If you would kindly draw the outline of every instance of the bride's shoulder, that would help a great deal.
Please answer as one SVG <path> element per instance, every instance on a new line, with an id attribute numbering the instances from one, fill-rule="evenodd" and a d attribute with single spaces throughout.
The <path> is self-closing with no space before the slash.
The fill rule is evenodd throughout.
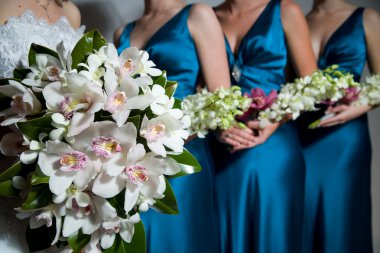
<path id="1" fill-rule="evenodd" d="M 10 0 L 0 0 L 0 24 L 4 24 L 9 18 L 14 16 L 18 16 L 22 15 L 23 10 L 20 8 L 17 2 L 18 1 Z"/>
<path id="2" fill-rule="evenodd" d="M 80 12 L 78 8 L 75 4 L 70 1 L 62 1 L 62 6 L 64 14 L 64 16 L 66 16 L 70 23 L 74 28 L 79 28 L 81 24 L 81 16 Z"/>

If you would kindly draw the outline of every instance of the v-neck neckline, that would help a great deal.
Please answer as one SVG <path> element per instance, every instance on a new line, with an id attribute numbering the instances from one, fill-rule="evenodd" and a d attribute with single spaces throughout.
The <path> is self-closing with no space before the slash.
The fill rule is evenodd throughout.
<path id="1" fill-rule="evenodd" d="M 144 43 L 146 44 L 142 46 L 144 47 L 139 49 L 141 50 L 146 50 L 150 44 L 158 34 L 160 34 L 163 29 L 171 23 L 178 17 L 179 17 L 182 12 L 190 6 L 191 5 L 186 5 L 172 17 L 165 22 L 164 23 L 161 27 L 158 28 L 156 32 L 154 32 L 150 38 Z M 129 45 L 132 46 L 131 43 L 131 39 L 130 39 L 137 22 L 137 20 L 131 23 L 131 30 L 129 34 Z"/>
<path id="2" fill-rule="evenodd" d="M 333 40 L 337 35 L 348 23 L 355 15 L 361 8 L 356 8 L 341 24 L 337 27 L 327 40 L 327 41 L 324 46 L 320 51 L 318 59 L 320 59 L 325 56 L 326 50 L 330 44 L 331 44 Z"/>
<path id="3" fill-rule="evenodd" d="M 242 46 L 244 46 L 244 43 L 247 38 L 252 32 L 255 28 L 256 28 L 257 24 L 264 15 L 264 13 L 268 10 L 270 5 L 271 5 L 274 0 L 270 0 L 267 4 L 263 10 L 252 24 L 244 36 L 243 36 L 237 49 L 236 52 L 233 51 L 230 44 L 228 39 L 226 35 L 224 34 L 225 39 L 227 48 L 232 54 L 236 58 L 239 54 L 241 50 Z"/>

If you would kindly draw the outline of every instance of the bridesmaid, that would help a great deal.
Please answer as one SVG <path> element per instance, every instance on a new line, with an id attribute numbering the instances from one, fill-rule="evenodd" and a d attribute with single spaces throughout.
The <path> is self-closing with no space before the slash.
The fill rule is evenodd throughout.
<path id="1" fill-rule="evenodd" d="M 185 5 L 184 1 L 174 0 L 145 0 L 145 11 L 143 16 L 136 21 L 118 29 L 115 37 L 120 51 L 127 47 L 133 46 L 147 51 L 159 68 L 167 71 L 168 79 L 178 81 L 179 85 L 174 97 L 181 99 L 196 92 L 196 87 L 202 78 L 209 90 L 214 90 L 221 86 L 230 87 L 230 80 L 223 36 L 222 32 L 212 8 L 202 4 Z M 190 253 L 199 252 L 218 253 L 218 228 L 214 205 L 213 165 L 207 144 L 205 139 L 194 139 L 187 144 L 186 148 L 195 155 L 202 166 L 202 172 L 182 178 L 177 178 L 171 181 L 172 186 L 177 198 L 180 214 L 176 216 L 159 214 L 151 211 L 142 217 L 146 228 L 148 243 L 147 248 L 148 252 L 157 253 Z"/>
<path id="2" fill-rule="evenodd" d="M 301 136 L 307 168 L 306 178 L 305 225 L 305 253 L 313 252 L 336 253 L 372 253 L 371 222 L 370 175 L 371 165 L 371 146 L 367 118 L 367 112 L 373 108 L 366 106 L 343 106 L 329 107 L 328 113 L 336 113 L 334 117 L 322 122 L 319 129 L 311 130 L 307 129 L 308 124 L 320 117 L 321 113 L 309 113 L 301 118 Z M 359 82 L 367 59 L 372 73 L 380 73 L 380 53 L 379 49 L 380 41 L 380 14 L 374 10 L 355 7 L 342 0 L 316 0 L 312 10 L 307 16 L 315 55 L 318 57 L 318 67 L 323 69 L 333 64 L 339 64 L 341 69 L 352 73 Z"/>
<path id="3" fill-rule="evenodd" d="M 233 146 L 231 154 L 227 146 L 215 145 L 215 159 L 217 196 L 221 227 L 221 252 L 232 253 L 254 252 L 259 253 L 301 253 L 302 237 L 302 223 L 304 199 L 304 188 L 305 166 L 296 128 L 293 123 L 267 125 L 266 129 L 260 129 L 257 121 L 252 121 L 247 125 L 259 133 L 249 148 L 241 143 L 244 139 L 237 128 L 222 132 L 219 139 Z M 228 58 L 234 84 L 239 85 L 245 93 L 254 88 L 260 87 L 268 94 L 272 89 L 279 90 L 281 84 L 285 83 L 285 70 L 287 63 L 291 63 L 299 76 L 307 75 L 316 69 L 316 62 L 313 55 L 306 21 L 300 8 L 292 0 L 227 0 L 215 9 L 226 38 Z"/>

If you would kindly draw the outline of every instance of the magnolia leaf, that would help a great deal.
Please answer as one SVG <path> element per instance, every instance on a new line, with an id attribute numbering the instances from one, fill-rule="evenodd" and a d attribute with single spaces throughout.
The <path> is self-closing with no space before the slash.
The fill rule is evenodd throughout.
<path id="1" fill-rule="evenodd" d="M 157 84 L 163 87 L 164 88 L 165 88 L 167 81 L 167 79 L 165 75 L 165 70 L 162 75 L 157 77 L 153 77 L 153 83 L 156 84 Z"/>
<path id="2" fill-rule="evenodd" d="M 184 152 L 178 155 L 168 155 L 172 158 L 178 163 L 181 170 L 180 172 L 172 176 L 168 176 L 169 178 L 173 178 L 191 174 L 199 172 L 202 170 L 201 166 L 197 160 L 188 150 L 184 148 Z"/>
<path id="3" fill-rule="evenodd" d="M 50 132 L 51 131 L 55 129 L 51 124 L 52 121 L 51 116 L 44 116 L 44 117 L 33 119 L 26 122 L 18 122 L 17 125 L 21 132 L 29 138 L 29 139 L 34 140 L 39 140 L 39 136 L 42 132 L 43 133 L 49 134 Z"/>
<path id="4" fill-rule="evenodd" d="M 140 221 L 139 223 L 135 224 L 135 230 L 131 243 L 128 243 L 123 240 L 119 234 L 117 234 L 114 242 L 113 246 L 108 249 L 104 250 L 103 249 L 103 253 L 145 253 L 146 251 L 146 245 L 145 230 L 142 222 Z"/>
<path id="5" fill-rule="evenodd" d="M 78 253 L 90 242 L 91 236 L 92 235 L 89 235 L 83 234 L 81 230 L 78 231 L 70 236 L 69 237 L 67 240 L 70 246 L 73 251 L 73 253 Z"/>
<path id="6" fill-rule="evenodd" d="M 162 199 L 157 199 L 156 202 L 152 208 L 161 213 L 170 214 L 178 214 L 179 212 L 177 204 L 176 198 L 172 189 L 167 179 L 165 177 L 166 189 L 164 193 L 165 197 Z"/>
<path id="7" fill-rule="evenodd" d="M 5 181 L 10 180 L 15 176 L 20 175 L 23 169 L 23 164 L 19 161 L 0 174 L 0 182 L 4 182 Z"/>
<path id="8" fill-rule="evenodd" d="M 125 191 L 124 190 L 119 193 L 119 194 L 114 197 L 107 199 L 107 200 L 116 210 L 118 216 L 124 219 L 127 218 L 126 213 L 124 209 L 125 193 Z"/>
<path id="9" fill-rule="evenodd" d="M 45 250 L 49 248 L 54 239 L 56 230 L 55 222 L 54 221 L 51 227 L 49 227 L 43 226 L 36 229 L 32 229 L 28 226 L 27 230 L 26 231 L 26 239 L 28 246 L 30 252 L 33 252 Z"/>
<path id="10" fill-rule="evenodd" d="M 42 185 L 33 186 L 32 189 L 24 203 L 22 204 L 21 208 L 24 210 L 30 210 L 45 207 L 53 203 L 52 200 L 52 194 L 50 190 L 48 185 L 44 184 L 40 184 Z"/>
<path id="11" fill-rule="evenodd" d="M 127 121 L 128 122 L 130 122 L 134 124 L 135 125 L 136 129 L 139 129 L 140 125 L 140 120 L 141 118 L 138 114 L 137 116 L 129 117 Z"/>
<path id="12" fill-rule="evenodd" d="M 77 68 L 79 63 L 85 63 L 88 56 L 90 54 L 94 52 L 94 50 L 99 50 L 101 47 L 106 45 L 107 43 L 103 36 L 97 31 L 96 30 L 92 30 L 84 35 L 78 42 L 74 48 L 72 52 L 72 67 L 73 69 Z"/>
<path id="13" fill-rule="evenodd" d="M 49 182 L 49 177 L 43 174 L 39 166 L 37 165 L 36 169 L 31 178 L 31 185 L 48 184 Z"/>
<path id="14" fill-rule="evenodd" d="M 29 66 L 37 65 L 36 64 L 36 55 L 39 54 L 47 54 L 59 59 L 58 53 L 46 47 L 33 43 L 32 43 L 29 51 L 28 58 L 29 62 Z"/>
<path id="15" fill-rule="evenodd" d="M 13 74 L 14 78 L 20 80 L 25 79 L 26 75 L 32 71 L 29 69 L 15 69 L 13 72 Z"/>
<path id="16" fill-rule="evenodd" d="M 0 182 L 0 196 L 9 197 L 14 197 L 18 196 L 18 190 L 15 189 L 12 184 L 12 180 L 8 180 L 6 181 Z"/>
<path id="17" fill-rule="evenodd" d="M 178 82 L 174 81 L 167 81 L 165 88 L 165 93 L 170 99 L 173 96 L 178 86 Z"/>
<path id="18" fill-rule="evenodd" d="M 182 109 L 182 100 L 176 99 L 175 100 L 173 107 L 173 108 L 178 109 Z"/>

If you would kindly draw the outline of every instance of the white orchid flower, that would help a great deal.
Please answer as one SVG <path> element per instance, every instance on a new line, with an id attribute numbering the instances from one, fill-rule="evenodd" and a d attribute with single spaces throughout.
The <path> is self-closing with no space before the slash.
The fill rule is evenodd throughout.
<path id="1" fill-rule="evenodd" d="M 107 100 L 104 106 L 104 109 L 112 114 L 112 117 L 118 125 L 120 127 L 125 124 L 132 109 L 145 110 L 153 101 L 153 97 L 149 94 L 139 95 L 139 86 L 137 82 L 132 77 L 126 76 L 121 80 L 119 85 L 116 74 L 112 71 L 108 70 L 107 71 L 104 78 L 105 80 L 105 85 L 104 85 L 107 96 Z"/>
<path id="2" fill-rule="evenodd" d="M 137 213 L 132 216 L 126 219 L 124 219 L 117 217 L 109 221 L 102 222 L 102 228 L 101 233 L 100 244 L 103 249 L 107 249 L 111 247 L 114 243 L 117 234 L 119 234 L 125 242 L 130 243 L 132 240 L 134 232 L 134 224 L 139 223 L 140 221 L 140 217 L 138 213 Z"/>
<path id="3" fill-rule="evenodd" d="M 98 56 L 104 64 L 107 70 L 108 69 L 113 69 L 111 70 L 119 69 L 120 67 L 120 63 L 118 53 L 116 48 L 113 43 L 109 43 L 105 46 L 101 47 L 97 53 Z"/>
<path id="4" fill-rule="evenodd" d="M 74 233 L 81 229 L 84 234 L 91 234 L 100 228 L 101 224 L 104 220 L 109 220 L 114 218 L 118 215 L 116 211 L 107 200 L 94 195 L 90 193 L 83 192 L 78 190 L 71 190 L 71 191 L 66 201 L 66 214 L 63 226 L 62 233 L 63 237 L 68 237 Z"/>
<path id="5" fill-rule="evenodd" d="M 121 127 L 118 127 L 116 123 L 109 121 L 93 122 L 90 127 L 75 137 L 76 142 L 71 145 L 75 149 L 84 152 L 91 158 L 98 172 L 103 169 L 108 171 L 108 168 L 121 169 L 124 167 L 124 155 L 136 144 L 137 132 L 136 128 L 132 123 L 128 123 Z"/>
<path id="6" fill-rule="evenodd" d="M 75 150 L 69 145 L 60 141 L 46 141 L 46 149 L 40 152 L 38 160 L 38 164 L 45 175 L 50 177 L 49 180 L 49 187 L 52 193 L 59 195 L 67 190 L 72 183 L 79 188 L 84 189 L 94 177 L 96 173 L 94 164 L 86 154 L 80 151 Z"/>
<path id="7" fill-rule="evenodd" d="M 140 134 L 146 139 L 148 147 L 155 153 L 164 157 L 166 157 L 167 153 L 165 146 L 169 148 L 173 151 L 177 153 L 181 153 L 183 151 L 184 139 L 186 131 L 183 131 L 184 123 L 170 114 L 166 113 L 150 120 L 145 116 L 144 117 L 141 125 Z"/>
<path id="8" fill-rule="evenodd" d="M 178 119 L 182 118 L 183 114 L 181 110 L 173 108 L 175 102 L 175 98 L 174 97 L 170 98 L 165 94 L 165 90 L 162 86 L 158 85 L 153 85 L 151 90 L 151 94 L 154 98 L 154 100 L 151 104 L 150 107 L 153 113 L 157 115 L 162 115 L 166 113 L 170 113 L 171 114 Z"/>
<path id="9" fill-rule="evenodd" d="M 13 80 L 9 80 L 9 84 L 0 86 L 0 93 L 12 99 L 10 106 L 11 107 L 0 112 L 0 116 L 4 116 L 8 117 L 0 124 L 2 126 L 7 126 L 18 122 L 24 120 L 26 116 L 31 115 L 37 114 L 41 112 L 42 108 L 41 104 L 37 98 L 31 90 L 31 89 L 27 88 L 20 83 Z"/>
<path id="10" fill-rule="evenodd" d="M 120 74 L 123 76 L 127 75 L 132 76 L 138 74 L 142 76 L 150 75 L 151 76 L 160 76 L 162 73 L 162 71 L 153 67 L 157 66 L 153 62 L 149 60 L 149 54 L 144 51 L 139 51 L 136 47 L 132 47 L 126 49 L 121 53 L 119 58 L 120 64 Z"/>
<path id="11" fill-rule="evenodd" d="M 102 88 L 98 85 L 90 81 L 82 75 L 75 73 L 67 73 L 66 76 L 68 82 L 66 87 L 61 84 L 62 83 L 57 82 L 47 85 L 43 91 L 44 98 L 45 98 L 47 107 L 50 111 L 62 113 L 66 119 L 70 119 L 70 126 L 66 136 L 72 137 L 78 134 L 89 126 L 94 120 L 94 114 L 102 109 L 104 104 L 104 98 Z"/>
<path id="12" fill-rule="evenodd" d="M 126 212 L 129 212 L 135 205 L 139 197 L 140 193 L 149 198 L 153 198 L 157 194 L 162 194 L 165 189 L 165 183 L 163 175 L 166 169 L 166 164 L 164 159 L 156 158 L 153 153 L 146 154 L 143 144 L 136 144 L 128 153 L 123 155 L 127 158 L 123 167 L 110 167 L 104 172 L 97 177 L 94 183 L 92 191 L 99 196 L 106 198 L 114 197 L 125 188 L 125 199 L 124 208 Z"/>
<path id="13" fill-rule="evenodd" d="M 25 79 L 22 82 L 29 86 L 44 88 L 48 84 L 60 80 L 64 73 L 65 72 L 60 60 L 50 55 L 46 54 L 36 54 L 36 65 L 29 66 L 32 72 L 27 74 Z"/>
<path id="14" fill-rule="evenodd" d="M 29 150 L 27 150 L 21 153 L 20 160 L 22 163 L 27 164 L 33 164 L 36 160 L 39 154 L 46 146 L 44 140 L 48 135 L 45 133 L 41 133 L 39 136 L 39 141 L 33 140 L 30 141 L 24 137 L 24 145 L 29 145 Z"/>
<path id="15" fill-rule="evenodd" d="M 82 63 L 78 64 L 78 66 L 82 66 L 88 70 L 83 70 L 78 73 L 84 76 L 89 80 L 93 81 L 102 86 L 103 84 L 102 80 L 100 79 L 104 76 L 105 72 L 105 68 L 101 66 L 105 63 L 103 61 L 97 54 L 90 54 L 87 59 L 87 64 Z"/>
<path id="16" fill-rule="evenodd" d="M 31 229 L 35 229 L 44 226 L 51 227 L 53 224 L 53 218 L 55 218 L 56 228 L 56 233 L 51 245 L 57 243 L 61 233 L 62 223 L 62 218 L 65 214 L 65 206 L 61 204 L 55 204 L 43 208 L 38 210 L 26 211 L 22 210 L 21 208 L 17 208 L 18 213 L 15 215 L 20 219 L 30 218 L 29 225 Z"/>
<path id="17" fill-rule="evenodd" d="M 75 140 L 74 137 L 68 137 L 67 134 L 69 130 L 70 124 L 70 120 L 66 119 L 63 114 L 57 113 L 53 113 L 51 119 L 52 117 L 52 123 L 50 124 L 56 128 L 49 133 L 49 138 L 54 141 L 57 140 L 61 140 L 64 138 L 69 143 L 74 143 Z"/>

